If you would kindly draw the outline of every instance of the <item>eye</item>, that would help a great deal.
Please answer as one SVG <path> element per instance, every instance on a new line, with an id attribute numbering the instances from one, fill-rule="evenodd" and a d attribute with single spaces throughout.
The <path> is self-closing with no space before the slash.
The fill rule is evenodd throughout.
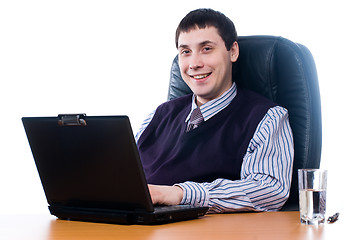
<path id="1" fill-rule="evenodd" d="M 182 49 L 180 52 L 181 55 L 186 55 L 190 54 L 191 51 L 187 49 Z"/>
<path id="2" fill-rule="evenodd" d="M 212 47 L 206 46 L 204 48 L 203 46 L 202 52 L 206 52 L 204 53 L 211 51 L 212 49 Z"/>

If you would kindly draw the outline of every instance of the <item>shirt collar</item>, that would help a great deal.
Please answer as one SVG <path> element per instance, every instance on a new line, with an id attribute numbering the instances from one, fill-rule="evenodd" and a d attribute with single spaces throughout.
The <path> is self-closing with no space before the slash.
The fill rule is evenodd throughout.
<path id="1" fill-rule="evenodd" d="M 220 97 L 207 102 L 200 107 L 201 112 L 205 121 L 215 115 L 230 104 L 235 97 L 237 93 L 237 88 L 235 83 L 234 81 L 230 89 L 223 93 Z M 191 113 L 194 109 L 198 107 L 196 103 L 196 96 L 197 95 L 193 94 L 192 99 L 192 103 L 190 112 L 187 117 L 185 121 L 186 122 L 188 122 L 190 118 L 191 114 Z"/>

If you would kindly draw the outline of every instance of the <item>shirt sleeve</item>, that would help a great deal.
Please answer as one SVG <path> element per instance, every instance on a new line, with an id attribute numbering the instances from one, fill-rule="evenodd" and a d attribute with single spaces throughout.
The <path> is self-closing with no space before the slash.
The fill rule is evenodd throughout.
<path id="1" fill-rule="evenodd" d="M 217 179 L 212 182 L 206 183 L 186 182 L 178 184 L 184 191 L 183 199 L 180 204 L 190 204 L 200 206 L 208 206 L 210 213 L 241 211 L 275 211 L 280 209 L 284 204 L 289 196 L 292 172 L 294 149 L 292 132 L 290 127 L 287 110 L 278 106 L 270 109 L 259 124 L 250 142 L 242 164 L 240 180 Z"/>
<path id="2" fill-rule="evenodd" d="M 145 119 L 141 125 L 138 131 L 135 136 L 135 139 L 136 143 L 137 143 L 140 137 L 151 121 L 156 111 L 155 109 L 154 111 L 149 114 Z"/>

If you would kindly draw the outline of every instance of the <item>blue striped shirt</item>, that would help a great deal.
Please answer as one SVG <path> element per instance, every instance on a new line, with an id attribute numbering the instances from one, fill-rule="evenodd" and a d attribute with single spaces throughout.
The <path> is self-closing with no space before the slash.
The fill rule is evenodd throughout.
<path id="1" fill-rule="evenodd" d="M 220 212 L 245 211 L 275 211 L 281 208 L 287 199 L 289 195 L 292 171 L 294 149 L 292 132 L 289 123 L 288 113 L 286 109 L 276 105 L 276 107 L 270 108 L 257 127 L 253 137 L 250 142 L 243 160 L 240 176 L 240 180 L 217 179 L 212 182 L 199 183 L 190 181 L 176 184 L 184 190 L 183 197 L 181 204 L 189 204 L 199 206 L 206 206 L 210 207 L 209 212 L 215 213 Z M 206 121 L 228 106 L 236 96 L 237 88 L 234 82 L 231 88 L 218 98 L 204 104 L 200 107 L 204 120 Z M 154 116 L 155 111 L 148 116 L 142 125 L 136 137 L 137 141 Z M 195 96 L 193 96 L 191 111 L 185 121 L 188 122 L 193 109 L 197 107 L 195 100 Z"/>

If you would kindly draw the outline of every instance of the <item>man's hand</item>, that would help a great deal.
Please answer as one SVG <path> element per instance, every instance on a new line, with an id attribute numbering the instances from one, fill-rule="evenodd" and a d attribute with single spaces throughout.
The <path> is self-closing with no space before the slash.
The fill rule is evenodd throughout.
<path id="1" fill-rule="evenodd" d="M 148 186 L 151 196 L 153 203 L 153 204 L 168 205 L 179 205 L 183 197 L 183 189 L 177 186 L 154 185 L 153 185 L 149 184 Z"/>

